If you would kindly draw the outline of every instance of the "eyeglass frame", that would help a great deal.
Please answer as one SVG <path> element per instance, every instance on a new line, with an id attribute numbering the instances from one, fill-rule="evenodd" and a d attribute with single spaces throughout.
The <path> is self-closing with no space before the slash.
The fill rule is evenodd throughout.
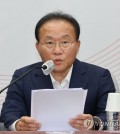
<path id="1" fill-rule="evenodd" d="M 63 49 L 68 49 L 69 47 L 70 46 L 74 43 L 78 41 L 76 39 L 75 41 L 67 42 L 69 45 L 68 46 L 64 46 L 65 44 L 64 43 L 66 42 L 54 42 L 50 41 L 54 44 L 47 44 L 50 42 L 43 42 L 45 43 L 41 42 L 39 43 L 42 44 L 44 46 L 46 46 L 46 48 L 50 49 L 54 49 L 57 44 Z M 46 45 L 51 45 L 51 47 L 49 47 Z M 63 43 L 63 44 L 62 45 L 62 43 Z"/>

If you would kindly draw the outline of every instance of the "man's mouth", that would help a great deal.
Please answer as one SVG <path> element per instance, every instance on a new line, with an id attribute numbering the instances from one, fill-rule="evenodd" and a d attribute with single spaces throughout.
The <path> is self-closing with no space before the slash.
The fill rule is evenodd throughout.
<path id="1" fill-rule="evenodd" d="M 63 60 L 59 59 L 55 59 L 54 62 L 56 65 L 60 65 L 61 64 Z"/>

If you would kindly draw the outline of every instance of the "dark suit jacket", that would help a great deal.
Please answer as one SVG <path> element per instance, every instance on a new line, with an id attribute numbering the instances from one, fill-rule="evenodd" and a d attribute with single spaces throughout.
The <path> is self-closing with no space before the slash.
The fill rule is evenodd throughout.
<path id="1" fill-rule="evenodd" d="M 69 88 L 78 88 L 82 87 L 84 89 L 88 89 L 88 92 L 84 110 L 85 115 L 86 114 L 91 114 L 95 116 L 99 116 L 103 122 L 104 121 L 106 120 L 106 115 L 105 111 L 107 96 L 109 92 L 115 92 L 115 88 L 109 71 L 100 67 L 86 63 L 80 61 L 76 59 L 73 65 L 73 69 L 71 78 Z M 31 102 L 31 90 L 38 89 L 53 89 L 53 87 L 50 76 L 48 75 L 49 76 L 44 75 L 40 68 L 36 68 L 38 69 L 35 69 L 30 73 L 26 76 L 17 82 L 8 89 L 7 96 L 1 112 L 1 118 L 3 122 L 4 122 L 6 127 L 9 127 L 14 121 L 18 119 L 22 116 L 30 116 Z M 21 75 L 26 72 L 34 66 L 41 66 L 43 62 L 39 62 L 15 71 L 12 81 L 16 79 Z"/>

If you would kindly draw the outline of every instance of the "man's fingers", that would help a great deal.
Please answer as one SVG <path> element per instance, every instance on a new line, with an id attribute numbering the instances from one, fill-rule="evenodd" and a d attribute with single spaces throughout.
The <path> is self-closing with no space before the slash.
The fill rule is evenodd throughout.
<path id="1" fill-rule="evenodd" d="M 20 118 L 20 121 L 27 123 L 35 123 L 36 124 L 38 122 L 30 117 L 24 116 Z"/>
<path id="2" fill-rule="evenodd" d="M 87 128 L 84 127 L 82 122 L 78 122 L 80 123 L 75 123 L 71 124 L 72 127 L 79 130 L 85 130 Z"/>
<path id="3" fill-rule="evenodd" d="M 93 119 L 91 115 L 89 114 L 80 114 L 78 115 L 74 118 L 70 119 L 69 124 L 70 125 L 75 128 L 80 130 L 91 129 L 93 126 Z"/>
<path id="4" fill-rule="evenodd" d="M 36 127 L 20 127 L 19 131 L 37 131 L 39 129 Z"/>
<path id="5" fill-rule="evenodd" d="M 92 116 L 89 114 L 80 114 L 78 115 L 74 118 L 84 120 L 90 118 L 92 119 Z"/>
<path id="6" fill-rule="evenodd" d="M 35 131 L 39 129 L 40 127 L 40 123 L 39 123 L 35 120 L 30 117 L 22 116 L 24 117 L 19 118 L 21 119 L 17 121 L 19 122 L 16 123 L 16 130 L 21 131 Z"/>
<path id="7" fill-rule="evenodd" d="M 19 124 L 20 127 L 24 127 L 28 128 L 26 127 L 31 128 L 39 128 L 40 126 L 40 124 L 38 123 L 32 124 L 34 123 L 27 123 L 20 121 Z"/>
<path id="8" fill-rule="evenodd" d="M 69 121 L 69 124 L 76 124 L 83 125 L 84 124 L 84 120 L 80 120 L 72 119 Z"/>

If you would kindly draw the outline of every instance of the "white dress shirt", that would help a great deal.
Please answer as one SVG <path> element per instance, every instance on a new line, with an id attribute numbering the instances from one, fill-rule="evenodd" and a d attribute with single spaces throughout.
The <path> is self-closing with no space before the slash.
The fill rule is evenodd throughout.
<path id="1" fill-rule="evenodd" d="M 72 65 L 67 75 L 61 82 L 60 84 L 59 82 L 55 80 L 51 74 L 50 75 L 54 89 L 60 89 L 67 88 L 65 89 L 69 88 L 69 85 L 72 72 L 73 66 L 74 65 Z M 15 124 L 16 126 L 16 122 L 20 119 L 17 120 L 10 125 L 9 128 L 11 131 L 16 131 Z"/>
<path id="2" fill-rule="evenodd" d="M 50 75 L 54 89 L 58 89 L 69 88 L 69 85 L 72 72 L 73 66 L 72 66 L 69 71 L 67 75 L 61 82 L 62 83 L 60 83 L 54 79 L 52 75 L 50 73 Z"/>

